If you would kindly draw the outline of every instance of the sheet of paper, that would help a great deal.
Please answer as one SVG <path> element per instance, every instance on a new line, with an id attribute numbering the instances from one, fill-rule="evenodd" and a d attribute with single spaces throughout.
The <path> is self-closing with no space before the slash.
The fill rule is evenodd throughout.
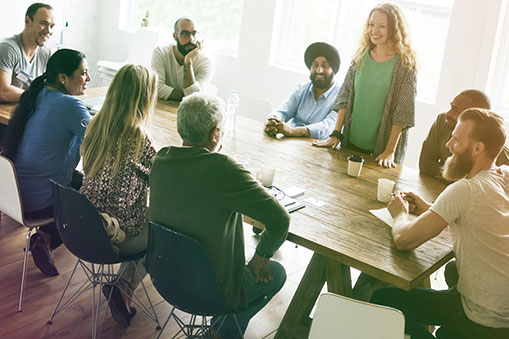
<path id="1" fill-rule="evenodd" d="M 317 207 L 321 207 L 325 205 L 325 202 L 322 201 L 312 197 L 310 197 L 304 200 L 304 201 Z"/>
<path id="2" fill-rule="evenodd" d="M 369 212 L 379 219 L 392 228 L 394 225 L 394 220 L 390 214 L 390 213 L 387 208 L 383 208 L 381 209 L 377 209 L 369 210 Z M 409 221 L 413 221 L 418 218 L 417 217 L 416 215 L 410 214 L 408 215 L 408 219 Z"/>

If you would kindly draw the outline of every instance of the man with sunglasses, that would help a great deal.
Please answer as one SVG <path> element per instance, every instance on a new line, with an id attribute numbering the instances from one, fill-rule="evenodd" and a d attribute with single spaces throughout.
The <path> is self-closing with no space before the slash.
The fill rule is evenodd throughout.
<path id="1" fill-rule="evenodd" d="M 168 100 L 181 100 L 183 97 L 195 92 L 205 92 L 210 82 L 214 72 L 215 66 L 211 59 L 202 54 L 202 50 L 203 46 L 202 41 L 198 41 L 196 37 L 197 33 L 193 21 L 185 17 L 181 17 L 175 22 L 173 36 L 176 42 L 168 45 L 156 47 L 153 53 L 152 60 L 152 68 L 158 75 L 158 98 Z"/>

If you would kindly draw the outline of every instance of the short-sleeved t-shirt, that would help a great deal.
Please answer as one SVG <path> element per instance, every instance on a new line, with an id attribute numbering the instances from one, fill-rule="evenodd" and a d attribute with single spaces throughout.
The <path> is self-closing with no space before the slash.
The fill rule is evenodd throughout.
<path id="1" fill-rule="evenodd" d="M 436 213 L 448 223 L 453 238 L 453 247 L 457 261 L 459 276 L 457 288 L 462 297 L 463 310 L 471 320 L 482 325 L 495 328 L 502 327 L 509 327 L 509 178 L 509 166 L 502 166 L 495 169 L 482 171 L 470 179 L 462 179 L 448 186 L 440 195 L 431 207 L 432 211 Z"/>
<path id="2" fill-rule="evenodd" d="M 0 70 L 4 71 L 11 74 L 11 85 L 23 89 L 27 89 L 29 86 L 32 80 L 41 75 L 45 72 L 47 63 L 51 54 L 50 50 L 44 47 L 38 47 L 31 61 L 27 59 L 23 49 L 20 33 L 11 37 L 7 38 L 0 42 Z"/>
<path id="3" fill-rule="evenodd" d="M 352 119 L 350 129 L 349 142 L 362 149 L 369 150 L 373 150 L 376 144 L 379 126 L 384 112 L 385 105 L 390 89 L 394 67 L 398 60 L 398 55 L 385 62 L 375 62 L 371 57 L 368 51 L 364 56 L 358 69 L 355 76 L 354 89 L 355 93 L 353 106 Z"/>
<path id="4" fill-rule="evenodd" d="M 79 149 L 84 136 L 86 127 L 91 119 L 89 112 L 79 99 L 56 90 L 50 90 L 43 88 L 37 98 L 35 111 L 29 119 L 26 126 L 16 154 L 13 159 L 17 174 L 25 212 L 31 212 L 51 206 L 53 202 L 49 180 L 52 179 L 64 185 L 70 184 L 73 172 L 80 159 Z"/>

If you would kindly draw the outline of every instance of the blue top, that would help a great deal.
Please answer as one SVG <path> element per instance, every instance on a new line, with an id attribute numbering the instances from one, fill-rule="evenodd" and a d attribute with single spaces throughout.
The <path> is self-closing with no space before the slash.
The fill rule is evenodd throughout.
<path id="1" fill-rule="evenodd" d="M 281 105 L 273 112 L 268 115 L 268 118 L 273 117 L 283 120 L 291 125 L 291 127 L 304 126 L 308 129 L 312 138 L 321 139 L 327 139 L 334 129 L 337 117 L 337 112 L 332 110 L 335 99 L 339 91 L 339 87 L 335 81 L 330 88 L 316 100 L 311 82 L 304 84 L 297 85 L 294 91 L 286 102 Z"/>
<path id="2" fill-rule="evenodd" d="M 68 95 L 56 90 L 50 90 L 43 88 L 37 98 L 35 111 L 28 121 L 22 138 L 16 154 L 13 160 L 16 169 L 23 202 L 24 212 L 31 212 L 51 206 L 53 202 L 49 180 L 50 178 L 64 185 L 70 185 L 72 174 L 80 159 L 79 148 L 83 139 L 86 127 L 91 119 L 89 112 L 78 98 Z"/>

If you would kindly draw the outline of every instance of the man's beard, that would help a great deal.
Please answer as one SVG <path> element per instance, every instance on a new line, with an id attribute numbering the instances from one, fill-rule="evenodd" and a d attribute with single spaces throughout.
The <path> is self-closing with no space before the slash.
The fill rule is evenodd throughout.
<path id="1" fill-rule="evenodd" d="M 467 150 L 460 155 L 460 154 L 453 155 L 447 158 L 442 170 L 442 175 L 446 180 L 451 181 L 456 181 L 465 177 L 469 173 L 473 166 L 473 160 L 471 154 L 471 149 L 470 146 Z"/>
<path id="2" fill-rule="evenodd" d="M 196 45 L 191 42 L 188 43 L 184 45 L 180 44 L 180 43 L 177 38 L 177 48 L 180 53 L 184 56 L 186 55 L 194 49 L 196 48 Z M 191 46 L 194 48 L 188 49 L 185 48 L 189 46 Z"/>
<path id="3" fill-rule="evenodd" d="M 324 80 L 320 79 L 318 80 L 316 79 L 317 73 L 314 73 L 310 75 L 310 79 L 314 87 L 318 89 L 327 89 L 331 84 L 333 80 L 334 75 L 333 74 L 329 76 L 330 75 L 324 74 L 318 74 L 324 76 Z"/>

